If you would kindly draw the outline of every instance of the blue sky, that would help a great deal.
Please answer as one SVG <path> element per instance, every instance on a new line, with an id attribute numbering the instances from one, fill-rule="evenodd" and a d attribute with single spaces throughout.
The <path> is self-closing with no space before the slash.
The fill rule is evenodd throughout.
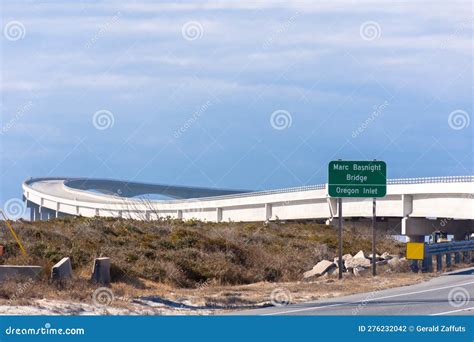
<path id="1" fill-rule="evenodd" d="M 431 2 L 395 1 L 203 2 L 179 1 L 170 3 L 78 1 L 73 4 L 59 1 L 2 1 L 1 72 L 1 188 L 0 203 L 21 196 L 21 182 L 29 176 L 82 176 L 140 180 L 150 182 L 251 189 L 268 189 L 326 182 L 328 161 L 335 159 L 381 159 L 387 161 L 389 178 L 473 174 L 472 143 L 472 6 L 470 1 Z"/>

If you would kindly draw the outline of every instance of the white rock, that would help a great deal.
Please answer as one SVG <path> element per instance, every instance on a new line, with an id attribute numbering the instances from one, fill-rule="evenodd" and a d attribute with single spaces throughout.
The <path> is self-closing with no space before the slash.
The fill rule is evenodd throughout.
<path id="1" fill-rule="evenodd" d="M 348 269 L 358 267 L 370 267 L 371 263 L 372 262 L 368 259 L 364 257 L 360 257 L 360 252 L 359 252 L 351 259 L 345 261 L 345 265 L 346 269 Z"/>
<path id="2" fill-rule="evenodd" d="M 386 260 L 394 258 L 387 252 L 384 252 L 381 256 L 381 258 Z"/>
<path id="3" fill-rule="evenodd" d="M 407 261 L 405 257 L 401 258 L 397 257 L 399 256 L 394 256 L 392 259 L 388 260 L 388 264 L 390 268 L 394 269 L 396 271 L 401 271 L 408 270 L 409 264 L 408 259 Z"/>
<path id="4" fill-rule="evenodd" d="M 361 250 L 352 258 L 365 258 L 365 255 L 363 251 Z"/>
<path id="5" fill-rule="evenodd" d="M 337 266 L 332 262 L 327 260 L 323 260 L 316 264 L 313 268 L 313 269 L 304 273 L 304 278 L 306 279 L 315 276 L 320 276 L 327 272 L 330 268 L 333 268 Z"/>
<path id="6" fill-rule="evenodd" d="M 397 267 L 400 262 L 400 260 L 398 256 L 393 257 L 392 259 L 388 260 L 388 265 L 392 267 Z"/>
<path id="7" fill-rule="evenodd" d="M 342 256 L 343 263 L 344 262 L 347 260 L 352 259 L 352 255 L 350 254 L 346 254 Z M 339 258 L 337 257 L 334 258 L 334 262 L 337 266 L 338 264 L 338 262 Z"/>

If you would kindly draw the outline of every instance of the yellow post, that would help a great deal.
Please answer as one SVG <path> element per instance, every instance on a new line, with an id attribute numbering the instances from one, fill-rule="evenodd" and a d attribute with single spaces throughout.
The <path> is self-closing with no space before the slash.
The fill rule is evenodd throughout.
<path id="1" fill-rule="evenodd" d="M 24 256 L 27 256 L 27 253 L 21 242 L 15 232 L 4 212 L 1 209 L 0 212 L 1 212 L 5 222 L 10 231 L 17 243 L 20 248 L 21 251 Z"/>

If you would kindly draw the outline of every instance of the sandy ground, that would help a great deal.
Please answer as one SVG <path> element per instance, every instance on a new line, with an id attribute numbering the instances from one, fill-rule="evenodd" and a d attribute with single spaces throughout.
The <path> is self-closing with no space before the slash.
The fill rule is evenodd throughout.
<path id="1" fill-rule="evenodd" d="M 325 278 L 312 282 L 272 283 L 259 283 L 241 286 L 219 286 L 204 283 L 198 289 L 177 289 L 157 283 L 145 282 L 145 289 L 136 289 L 127 284 L 118 283 L 107 289 L 101 288 L 81 289 L 77 290 L 84 292 L 81 300 L 67 299 L 77 297 L 74 293 L 75 289 L 59 291 L 42 291 L 48 295 L 38 299 L 37 291 L 25 291 L 21 298 L 13 301 L 0 300 L 0 315 L 205 315 L 220 314 L 232 311 L 275 305 L 282 305 L 326 298 L 331 298 L 355 293 L 377 291 L 388 288 L 411 285 L 428 279 L 436 275 L 405 273 L 397 274 L 385 274 L 375 277 L 368 275 L 361 277 L 348 276 L 341 281 L 333 278 Z"/>

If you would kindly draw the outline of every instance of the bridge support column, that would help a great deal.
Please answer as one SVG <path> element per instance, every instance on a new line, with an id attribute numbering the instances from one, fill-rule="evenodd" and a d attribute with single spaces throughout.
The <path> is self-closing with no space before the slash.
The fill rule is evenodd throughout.
<path id="1" fill-rule="evenodd" d="M 182 210 L 177 210 L 177 217 L 178 219 L 182 219 L 183 218 L 183 214 Z"/>
<path id="2" fill-rule="evenodd" d="M 424 258 L 422 262 L 422 272 L 424 273 L 428 272 L 432 272 L 433 270 L 432 260 L 432 256 L 428 256 Z"/>
<path id="3" fill-rule="evenodd" d="M 36 221 L 40 220 L 40 209 L 39 205 L 29 201 L 27 201 L 27 207 L 30 208 L 30 221 Z"/>
<path id="4" fill-rule="evenodd" d="M 436 257 L 436 268 L 437 272 L 441 272 L 442 270 L 442 254 L 437 254 Z"/>
<path id="5" fill-rule="evenodd" d="M 56 210 L 52 210 L 41 206 L 42 207 L 39 207 L 40 218 L 39 219 L 44 221 L 45 220 L 53 219 L 57 217 L 58 213 Z"/>
<path id="6" fill-rule="evenodd" d="M 216 208 L 216 217 L 217 215 L 216 220 L 217 222 L 221 222 L 222 220 L 223 215 L 222 210 L 222 208 Z"/>
<path id="7" fill-rule="evenodd" d="M 459 264 L 461 261 L 461 257 L 460 253 L 455 253 L 455 255 L 454 260 L 455 264 Z"/>
<path id="8" fill-rule="evenodd" d="M 451 253 L 447 253 L 445 256 L 446 262 L 446 267 L 449 268 L 450 268 L 452 264 L 452 260 L 451 260 L 452 258 Z"/>
<path id="9" fill-rule="evenodd" d="M 403 202 L 402 209 L 402 217 L 407 218 L 413 211 L 413 196 L 411 195 L 402 195 L 402 204 Z"/>
<path id="10" fill-rule="evenodd" d="M 270 203 L 266 203 L 265 206 L 265 220 L 270 220 L 272 216 L 272 204 Z"/>
<path id="11" fill-rule="evenodd" d="M 39 210 L 40 214 L 40 220 L 43 221 L 48 219 L 47 209 L 41 206 L 40 206 Z"/>

